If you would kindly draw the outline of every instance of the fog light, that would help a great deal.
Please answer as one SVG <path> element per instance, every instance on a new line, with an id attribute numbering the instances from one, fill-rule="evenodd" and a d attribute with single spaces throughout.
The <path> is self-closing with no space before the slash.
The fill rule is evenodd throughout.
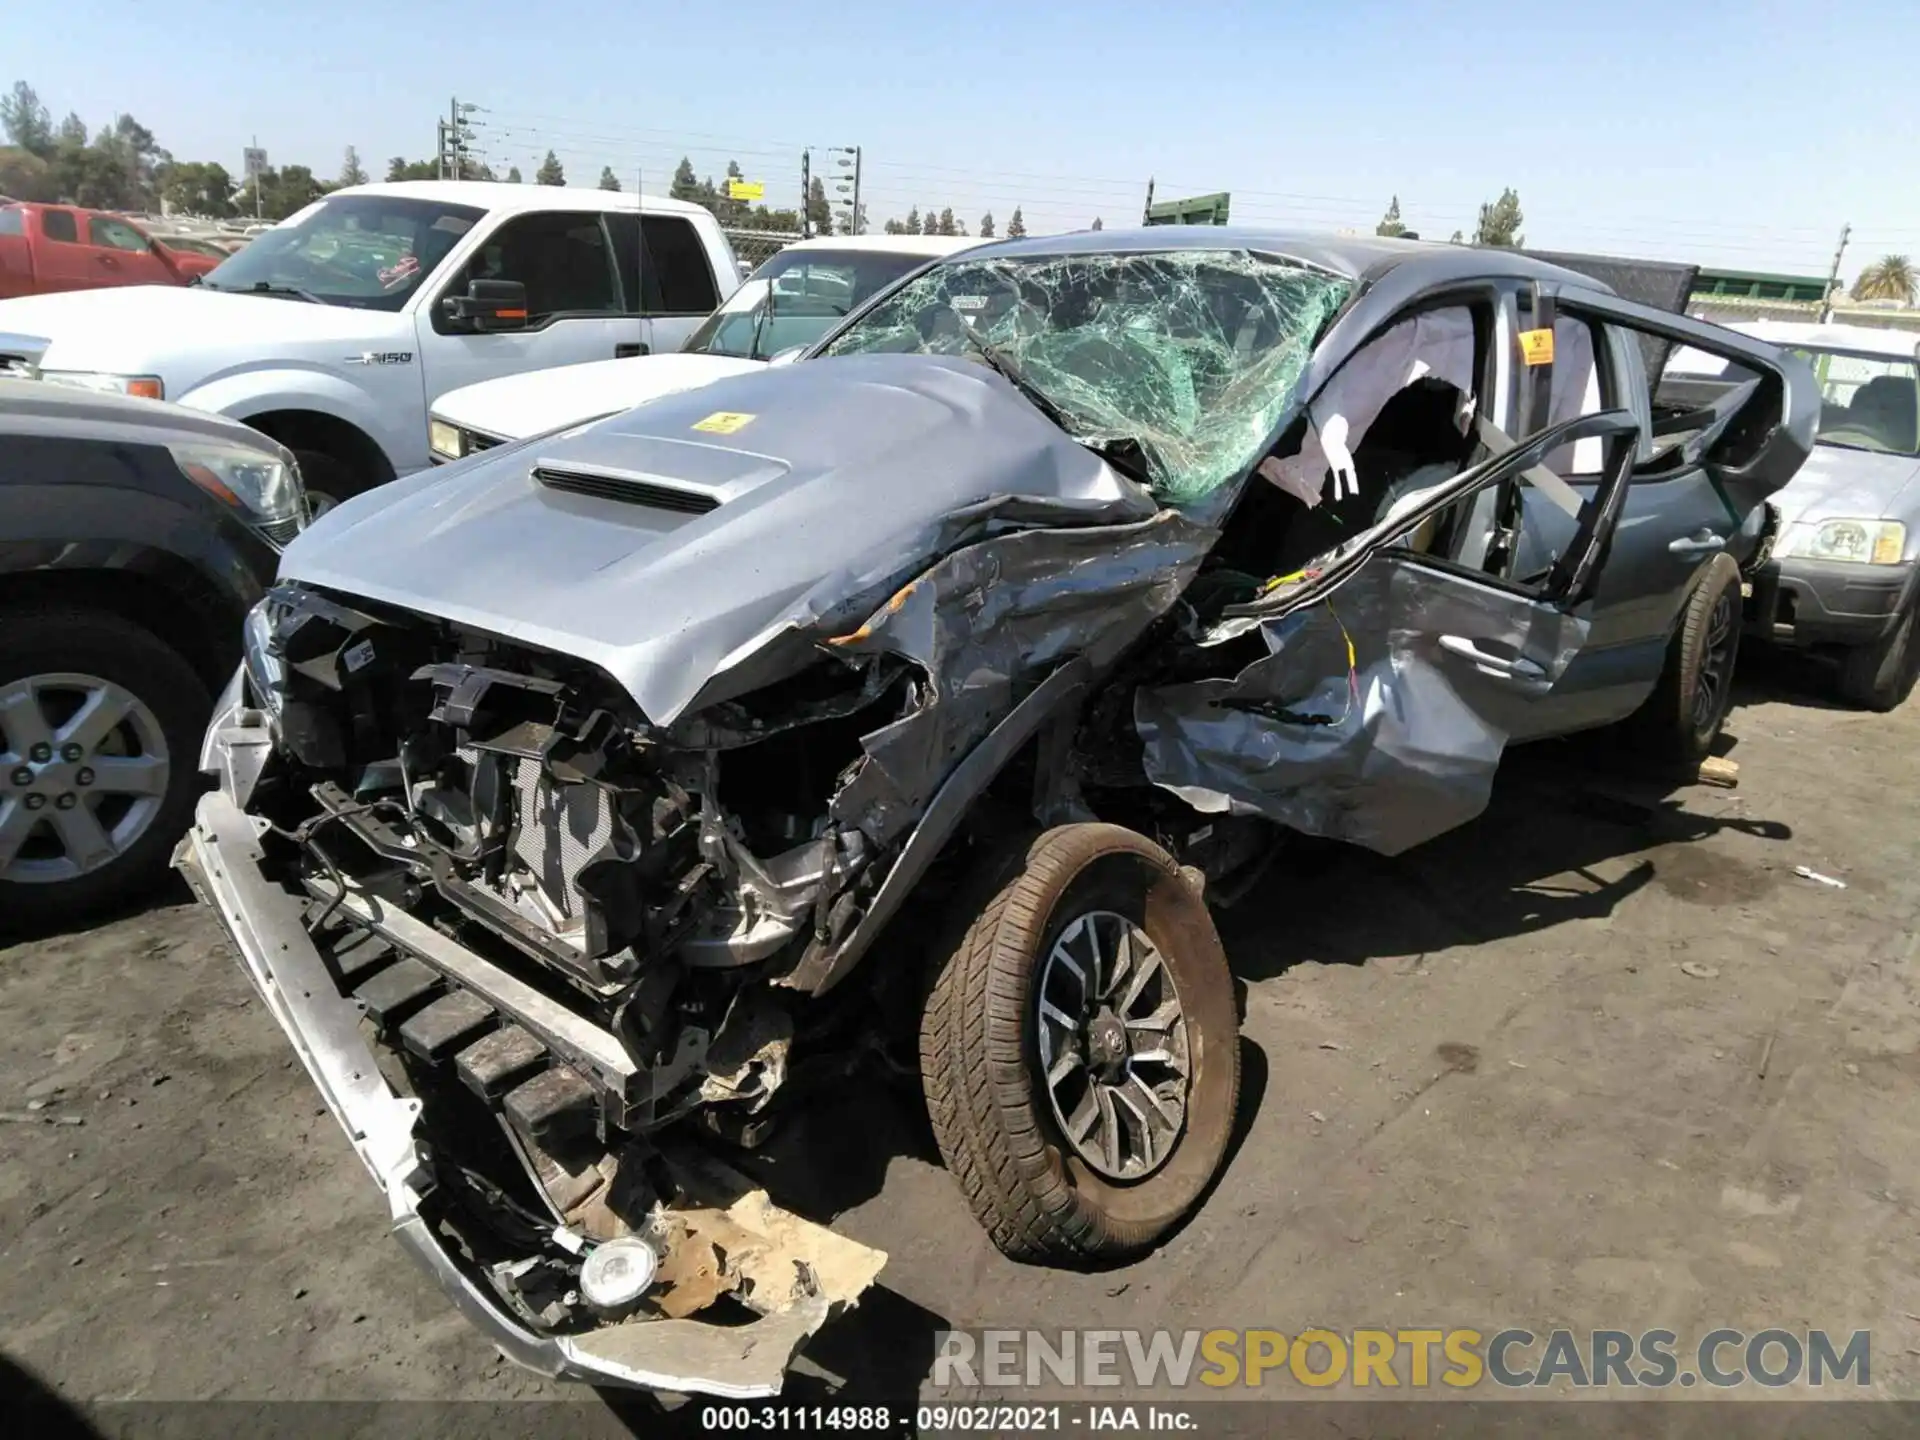
<path id="1" fill-rule="evenodd" d="M 653 1247 L 644 1240 L 630 1236 L 612 1240 L 598 1246 L 583 1262 L 580 1274 L 580 1288 L 583 1298 L 598 1312 L 617 1312 L 632 1308 L 651 1285 L 658 1267 L 658 1257 Z"/>

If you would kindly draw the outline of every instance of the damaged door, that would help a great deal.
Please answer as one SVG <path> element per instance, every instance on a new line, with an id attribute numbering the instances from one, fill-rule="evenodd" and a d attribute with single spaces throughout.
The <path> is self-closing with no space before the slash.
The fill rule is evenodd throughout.
<path id="1" fill-rule="evenodd" d="M 1256 813 L 1297 830 L 1395 854 L 1471 819 L 1483 809 L 1507 738 L 1532 728 L 1530 710 L 1553 704 L 1553 687 L 1586 637 L 1585 614 L 1617 524 L 1641 424 L 1630 412 L 1614 410 L 1558 424 L 1457 476 L 1399 499 L 1383 521 L 1305 571 L 1270 582 L 1262 598 L 1225 609 L 1200 642 L 1232 657 L 1251 644 L 1266 651 L 1231 677 L 1139 690 L 1134 709 L 1149 778 L 1203 812 Z M 1531 574 L 1501 576 L 1455 557 L 1486 550 L 1458 532 L 1484 513 L 1472 498 L 1531 472 L 1556 448 L 1592 439 L 1603 443 L 1603 473 L 1568 545 Z"/>
<path id="2" fill-rule="evenodd" d="M 1789 380 L 1765 381 L 1752 364 L 1752 341 L 1660 312 L 1661 326 L 1697 335 L 1703 347 L 1736 363 L 1744 380 L 1699 406 L 1657 405 L 1648 371 L 1660 362 L 1673 336 L 1596 308 L 1628 305 L 1587 291 L 1535 285 L 1531 296 L 1522 290 L 1523 328 L 1550 326 L 1555 342 L 1522 368 L 1531 392 L 1520 434 L 1574 414 L 1618 407 L 1635 411 L 1645 430 L 1620 518 L 1616 552 L 1595 599 L 1588 641 L 1557 692 L 1552 728 L 1581 728 L 1623 720 L 1645 702 L 1666 668 L 1669 643 L 1696 585 L 1716 556 L 1728 550 L 1753 508 L 1800 463 L 1793 455 Z M 1556 488 L 1516 486 L 1517 518 L 1507 548 L 1510 566 L 1523 574 L 1566 545 L 1599 474 L 1599 445 L 1591 440 L 1548 455 L 1544 465 L 1566 483 Z M 1717 472 L 1736 457 L 1722 446 L 1735 424 L 1747 426 L 1746 444 L 1759 446 L 1770 431 L 1784 431 L 1784 454 L 1723 483 Z"/>

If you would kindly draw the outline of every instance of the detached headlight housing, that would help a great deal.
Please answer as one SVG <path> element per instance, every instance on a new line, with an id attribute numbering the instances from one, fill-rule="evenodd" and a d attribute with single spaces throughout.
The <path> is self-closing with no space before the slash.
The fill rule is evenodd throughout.
<path id="1" fill-rule="evenodd" d="M 45 382 L 101 392 L 158 400 L 165 400 L 164 385 L 160 377 L 149 375 L 128 375 L 104 372 L 41 370 L 38 377 Z"/>
<path id="2" fill-rule="evenodd" d="M 303 524 L 306 510 L 303 484 L 295 467 L 263 451 L 215 442 L 179 442 L 168 447 L 181 471 L 204 491 L 235 509 L 277 544 L 286 544 Z"/>
<path id="3" fill-rule="evenodd" d="M 283 660 L 273 652 L 274 628 L 269 609 L 270 600 L 263 599 L 249 611 L 243 626 L 243 658 L 248 690 L 253 703 L 277 722 L 284 708 L 286 667 Z"/>
<path id="4" fill-rule="evenodd" d="M 429 448 L 434 455 L 447 460 L 461 459 L 464 454 L 464 435 L 458 426 L 439 418 L 429 417 Z"/>
<path id="5" fill-rule="evenodd" d="M 1901 522 L 1881 519 L 1836 518 L 1817 522 L 1796 522 L 1787 528 L 1774 552 L 1777 556 L 1874 565 L 1893 565 L 1901 562 L 1906 547 L 1906 528 Z"/>

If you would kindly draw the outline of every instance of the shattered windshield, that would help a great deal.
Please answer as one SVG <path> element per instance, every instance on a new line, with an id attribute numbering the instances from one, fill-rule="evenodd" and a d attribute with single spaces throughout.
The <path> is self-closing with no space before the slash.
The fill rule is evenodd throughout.
<path id="1" fill-rule="evenodd" d="M 821 354 L 918 353 L 974 358 L 1007 371 L 1049 407 L 1075 439 L 1096 447 L 1137 443 L 1155 495 L 1172 502 L 1199 499 L 1239 476 L 1254 462 L 1287 407 L 1320 330 L 1349 296 L 1351 282 L 1277 257 L 1222 250 L 968 258 L 941 264 L 908 282 L 831 341 Z"/>

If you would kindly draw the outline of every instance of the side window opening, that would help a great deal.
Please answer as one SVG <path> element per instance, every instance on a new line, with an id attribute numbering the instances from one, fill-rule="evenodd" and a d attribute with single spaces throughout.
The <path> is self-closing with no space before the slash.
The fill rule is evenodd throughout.
<path id="1" fill-rule="evenodd" d="M 1636 470 L 1636 483 L 1655 482 L 1689 472 L 1681 458 L 1688 443 L 1721 418 L 1716 408 L 1738 393 L 1759 384 L 1764 378 L 1759 372 L 1731 358 L 1691 347 L 1676 347 L 1669 357 L 1653 391 L 1651 412 L 1653 439 L 1651 453 Z"/>
<path id="2" fill-rule="evenodd" d="M 17 236 L 24 234 L 24 212 L 17 206 L 0 206 L 0 236 Z"/>
<path id="3" fill-rule="evenodd" d="M 1425 310 L 1396 322 L 1356 352 L 1313 400 L 1297 454 L 1269 457 L 1257 472 L 1293 500 L 1280 526 L 1272 516 L 1263 527 L 1275 536 L 1271 573 L 1288 573 L 1373 527 L 1406 497 L 1452 478 L 1473 463 L 1477 442 L 1473 420 L 1486 359 L 1492 315 L 1473 306 L 1452 304 Z M 1460 517 L 1452 510 L 1400 538 L 1402 547 L 1424 551 L 1444 546 Z"/>
<path id="4" fill-rule="evenodd" d="M 1604 345 L 1597 329 L 1584 319 L 1562 313 L 1554 321 L 1554 359 L 1546 425 L 1550 426 L 1609 408 L 1609 402 L 1624 406 L 1625 400 L 1610 393 L 1614 388 L 1605 372 Z M 1546 468 L 1568 480 L 1597 480 L 1604 465 L 1604 441 L 1590 438 L 1554 451 L 1544 461 Z"/>
<path id="5" fill-rule="evenodd" d="M 89 238 L 92 245 L 135 253 L 149 253 L 149 246 L 144 237 L 126 223 L 102 216 L 89 218 Z"/>
<path id="6" fill-rule="evenodd" d="M 455 293 L 463 293 L 472 281 L 487 279 L 516 281 L 526 286 L 529 323 L 535 325 L 554 316 L 573 314 L 614 314 L 619 312 L 611 251 L 596 212 L 556 212 L 511 218 L 480 245 L 456 283 Z"/>
<path id="7" fill-rule="evenodd" d="M 78 232 L 75 215 L 72 211 L 61 209 L 46 209 L 41 212 L 43 234 L 47 240 L 65 243 L 78 243 Z"/>
<path id="8" fill-rule="evenodd" d="M 676 216 L 644 215 L 641 222 L 645 251 L 642 273 L 642 305 L 645 313 L 670 315 L 705 314 L 714 309 L 719 299 L 705 248 L 691 222 Z"/>

